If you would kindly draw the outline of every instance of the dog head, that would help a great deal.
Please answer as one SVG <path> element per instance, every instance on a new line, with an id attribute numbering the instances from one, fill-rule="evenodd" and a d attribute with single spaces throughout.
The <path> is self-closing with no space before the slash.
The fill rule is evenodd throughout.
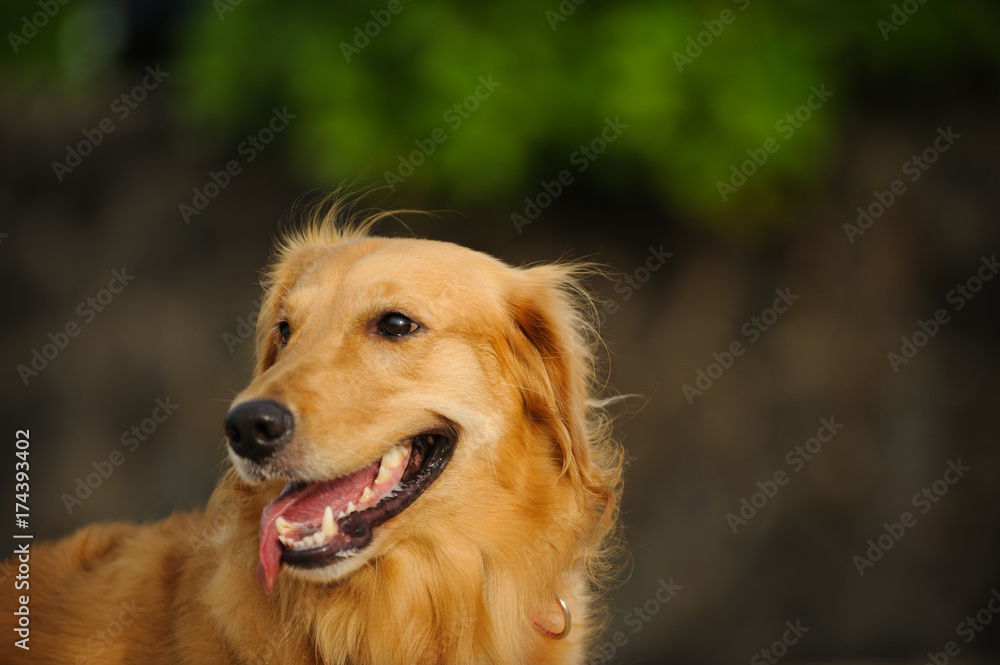
<path id="1" fill-rule="evenodd" d="M 374 237 L 324 222 L 288 238 L 278 251 L 265 283 L 266 292 L 257 324 L 257 365 L 254 380 L 235 400 L 225 422 L 230 455 L 242 485 L 269 502 L 259 515 L 258 578 L 269 594 L 283 569 L 310 583 L 340 580 L 381 557 L 440 562 L 468 555 L 479 571 L 516 558 L 533 575 L 555 576 L 593 555 L 611 524 L 617 504 L 620 463 L 604 437 L 596 435 L 587 400 L 592 369 L 583 320 L 574 304 L 575 269 L 557 265 L 519 269 L 480 253 L 448 243 L 415 239 Z"/>

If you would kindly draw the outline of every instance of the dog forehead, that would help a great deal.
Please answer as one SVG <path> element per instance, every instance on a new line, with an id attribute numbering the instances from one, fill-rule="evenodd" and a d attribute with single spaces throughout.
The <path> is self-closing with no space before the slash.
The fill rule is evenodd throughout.
<path id="1" fill-rule="evenodd" d="M 453 243 L 423 239 L 371 237 L 348 242 L 330 248 L 315 259 L 296 281 L 288 295 L 288 301 L 312 300 L 321 294 L 336 294 L 338 300 L 343 303 L 375 297 L 415 299 L 431 298 L 439 302 L 454 301 L 492 306 L 505 298 L 517 271 L 494 257 Z"/>

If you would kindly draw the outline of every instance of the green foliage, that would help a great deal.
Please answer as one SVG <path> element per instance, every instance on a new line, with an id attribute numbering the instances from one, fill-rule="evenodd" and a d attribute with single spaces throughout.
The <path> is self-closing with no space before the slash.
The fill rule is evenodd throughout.
<path id="1" fill-rule="evenodd" d="M 724 227 L 749 226 L 780 217 L 781 207 L 830 169 L 847 125 L 868 91 L 858 81 L 875 82 L 880 99 L 893 99 L 893 89 L 904 89 L 903 104 L 910 104 L 920 86 L 936 87 L 951 78 L 950 73 L 975 66 L 995 71 L 1000 54 L 999 8 L 985 0 L 955 5 L 937 0 L 907 0 L 916 11 L 886 39 L 878 21 L 888 21 L 900 3 L 849 0 L 839 3 L 690 2 L 534 3 L 516 0 L 474 3 L 398 0 L 399 14 L 389 14 L 385 5 L 263 0 L 219 0 L 198 5 L 181 31 L 174 83 L 181 90 L 176 111 L 182 124 L 225 149 L 265 123 L 275 105 L 298 115 L 284 140 L 297 166 L 322 189 L 347 180 L 378 184 L 440 127 L 446 137 L 400 186 L 400 200 L 449 199 L 481 205 L 531 196 L 566 168 L 589 187 L 613 197 L 627 191 L 649 194 L 683 215 Z M 572 153 L 600 135 L 606 118 L 618 118 L 629 127 L 583 174 L 571 162 Z M 776 138 L 780 148 L 724 201 L 719 184 L 769 138 Z M 781 136 L 775 124 L 806 102 L 813 87 L 824 86 L 835 94 L 790 136 Z M 473 98 L 482 76 L 501 83 L 485 100 Z M 457 122 L 453 107 L 465 100 L 478 107 Z"/>

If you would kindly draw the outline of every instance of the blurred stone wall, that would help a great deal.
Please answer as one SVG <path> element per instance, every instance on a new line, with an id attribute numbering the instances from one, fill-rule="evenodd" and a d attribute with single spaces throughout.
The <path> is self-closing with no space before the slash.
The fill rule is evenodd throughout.
<path id="1" fill-rule="evenodd" d="M 999 583 L 998 399 L 1000 278 L 984 282 L 969 300 L 952 291 L 968 288 L 997 253 L 997 129 L 990 117 L 962 116 L 961 139 L 859 236 L 843 229 L 901 174 L 901 165 L 935 138 L 935 121 L 914 129 L 861 124 L 844 147 L 829 190 L 806 197 L 780 237 L 726 241 L 627 200 L 591 204 L 581 190 L 518 234 L 507 219 L 519 204 L 406 220 L 413 233 L 482 248 L 513 263 L 592 256 L 621 272 L 621 283 L 593 283 L 607 300 L 604 328 L 609 392 L 637 393 L 621 411 L 619 435 L 628 452 L 624 521 L 628 558 L 609 597 L 611 616 L 595 662 L 765 662 L 761 649 L 785 662 L 880 659 L 919 663 L 954 639 L 966 663 L 998 655 L 998 627 L 987 624 L 966 644 L 960 623 L 984 608 Z M 208 153 L 169 126 L 163 109 L 153 102 L 59 183 L 49 164 L 102 109 L 64 107 L 43 94 L 1 98 L 0 260 L 5 304 L 0 349 L 6 374 L 2 418 L 8 430 L 31 427 L 32 459 L 31 523 L 37 537 L 56 537 L 100 520 L 149 520 L 203 505 L 224 462 L 221 422 L 229 401 L 250 377 L 251 346 L 237 343 L 259 295 L 257 280 L 279 221 L 301 194 L 314 186 L 283 161 L 279 145 L 248 166 L 189 224 L 177 210 L 228 156 Z M 50 343 L 64 345 L 26 385 L 16 368 Z M 902 336 L 917 343 L 916 355 L 893 366 L 887 354 L 904 352 Z M 102 295 L 116 271 L 133 277 L 119 293 Z M 84 499 L 78 485 L 95 472 L 103 477 Z M 388 222 L 384 232 L 409 233 Z"/>

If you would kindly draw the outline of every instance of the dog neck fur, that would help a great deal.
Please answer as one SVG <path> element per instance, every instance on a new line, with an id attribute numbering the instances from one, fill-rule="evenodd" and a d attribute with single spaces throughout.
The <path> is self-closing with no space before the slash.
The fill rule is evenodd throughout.
<path id="1" fill-rule="evenodd" d="M 272 595 L 268 597 L 256 580 L 258 529 L 263 507 L 276 496 L 281 486 L 250 487 L 229 470 L 219 482 L 206 517 L 213 524 L 221 524 L 213 570 L 205 571 L 202 600 L 216 618 L 217 634 L 235 662 L 310 663 L 337 665 L 581 663 L 595 624 L 588 590 L 606 538 L 613 528 L 620 493 L 621 461 L 604 428 L 591 422 L 586 401 L 590 388 L 592 356 L 579 331 L 586 327 L 570 292 L 577 286 L 577 269 L 565 264 L 522 269 L 510 268 L 510 292 L 504 294 L 507 323 L 493 341 L 495 356 L 506 359 L 501 379 L 520 393 L 505 406 L 520 415 L 504 419 L 510 429 L 496 433 L 496 445 L 522 453 L 478 476 L 492 484 L 465 488 L 460 498 L 464 515 L 482 515 L 488 519 L 463 521 L 463 529 L 429 526 L 407 540 L 400 540 L 336 582 L 317 583 L 283 569 Z M 343 234 L 328 218 L 287 239 L 277 253 L 269 285 L 287 284 L 322 251 L 349 241 L 366 241 L 366 227 Z M 551 603 L 557 591 L 567 601 L 573 616 L 573 629 L 566 640 L 550 640 L 535 629 L 530 619 Z M 278 288 L 270 288 L 258 324 L 258 374 L 268 366 L 266 330 L 281 293 Z M 459 440 L 455 455 L 471 455 L 468 441 Z M 534 465 L 531 473 L 516 464 Z M 428 493 L 418 501 L 436 500 Z M 490 463 L 469 458 L 466 463 Z"/>
<path id="2" fill-rule="evenodd" d="M 255 578 L 257 519 L 267 499 L 247 489 L 229 472 L 216 489 L 206 519 L 224 525 L 216 542 L 218 567 L 209 573 L 202 598 L 224 631 L 220 636 L 226 650 L 249 662 L 342 664 L 346 665 L 520 663 L 574 663 L 582 660 L 591 621 L 586 612 L 588 601 L 584 575 L 577 562 L 559 559 L 555 553 L 574 550 L 573 546 L 539 548 L 529 533 L 506 544 L 505 549 L 487 553 L 479 548 L 474 537 L 456 533 L 444 534 L 433 542 L 404 542 L 339 581 L 319 584 L 283 572 L 272 595 L 267 596 Z M 574 628 L 567 640 L 551 641 L 535 630 L 530 621 L 559 591 L 573 610 Z M 549 535 L 574 540 L 582 537 L 553 522 Z M 537 579 L 539 584 L 529 590 L 508 583 L 510 579 Z"/>

